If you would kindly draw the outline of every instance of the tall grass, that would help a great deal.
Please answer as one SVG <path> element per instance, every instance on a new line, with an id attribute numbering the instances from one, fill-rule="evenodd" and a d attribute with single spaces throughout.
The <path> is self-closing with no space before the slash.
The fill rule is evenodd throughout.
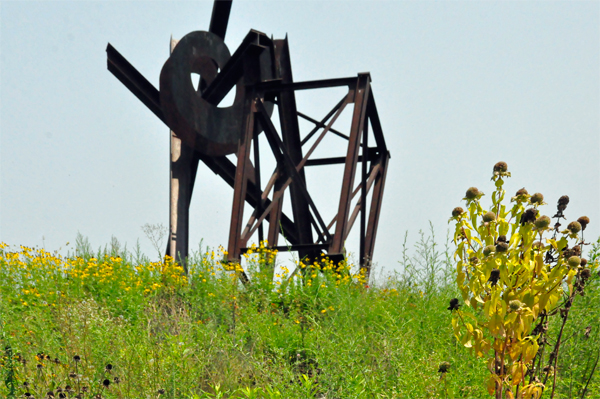
<path id="1" fill-rule="evenodd" d="M 188 276 L 183 276 L 181 267 L 169 261 L 151 262 L 138 250 L 129 251 L 115 241 L 94 253 L 87 240 L 79 236 L 75 253 L 65 256 L 25 247 L 11 249 L 3 244 L 0 253 L 0 321 L 3 355 L 0 365 L 2 380 L 0 396 L 46 398 L 50 392 L 57 397 L 157 398 L 489 398 L 484 386 L 488 372 L 483 361 L 475 358 L 454 339 L 450 326 L 449 299 L 459 296 L 453 281 L 454 267 L 448 246 L 440 246 L 432 233 L 421 233 L 412 252 L 405 243 L 399 256 L 400 271 L 367 282 L 353 265 L 334 265 L 324 259 L 312 264 L 274 265 L 277 254 L 259 246 L 243 260 L 251 284 L 240 284 L 240 271 L 219 262 L 222 252 L 209 250 L 196 252 L 190 259 Z M 588 285 L 588 294 L 575 303 L 559 364 L 557 389 L 560 397 L 579 398 L 587 383 L 588 398 L 600 396 L 599 370 L 589 379 L 600 350 L 600 278 L 595 275 Z M 449 373 L 437 372 L 442 361 L 451 363 Z"/>

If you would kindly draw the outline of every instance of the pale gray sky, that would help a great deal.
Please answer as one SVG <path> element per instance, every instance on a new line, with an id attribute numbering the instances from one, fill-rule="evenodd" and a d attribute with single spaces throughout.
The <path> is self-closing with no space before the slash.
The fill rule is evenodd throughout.
<path id="1" fill-rule="evenodd" d="M 369 70 L 391 158 L 374 260 L 387 269 L 396 268 L 403 235 L 408 229 L 410 242 L 432 222 L 439 239 L 443 239 L 451 209 L 460 204 L 467 187 L 476 186 L 488 194 L 494 189 L 490 180 L 493 163 L 504 160 L 513 174 L 507 185 L 509 194 L 524 186 L 531 192 L 543 192 L 549 205 L 546 213 L 552 215 L 558 198 L 567 193 L 571 198 L 566 217 L 590 216 L 587 238 L 596 239 L 600 233 L 600 2 L 560 1 L 479 2 L 379 1 L 234 1 L 226 41 L 232 53 L 251 27 L 279 38 L 289 35 L 294 75 L 297 81 L 351 76 Z M 106 45 L 109 41 L 156 86 L 167 55 L 170 35 L 179 38 L 194 30 L 207 30 L 212 8 L 210 1 L 0 2 L 0 240 L 15 245 L 43 245 L 54 251 L 81 232 L 95 247 L 108 243 L 112 235 L 132 247 L 138 238 L 147 254 L 154 254 L 140 227 L 146 223 L 168 223 L 169 130 L 106 69 Z M 201 164 L 191 208 L 191 247 L 203 240 L 210 246 L 226 244 L 233 191 Z M 341 181 L 334 167 L 332 174 L 308 172 L 309 186 L 327 221 L 337 204 Z M 299 109 L 320 119 L 342 95 L 335 90 L 316 97 L 298 96 Z M 330 144 L 343 150 L 343 141 L 332 140 Z"/>

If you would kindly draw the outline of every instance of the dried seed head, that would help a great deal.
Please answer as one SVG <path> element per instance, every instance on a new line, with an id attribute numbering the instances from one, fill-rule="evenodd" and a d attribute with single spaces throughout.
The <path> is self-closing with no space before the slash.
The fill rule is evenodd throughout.
<path id="1" fill-rule="evenodd" d="M 41 370 L 43 368 L 43 364 L 39 363 L 38 363 L 36 367 L 37 367 L 38 370 Z"/>
<path id="2" fill-rule="evenodd" d="M 443 373 L 444 373 L 448 372 L 450 367 L 450 363 L 445 361 L 441 363 L 440 362 L 438 372 Z"/>
<path id="3" fill-rule="evenodd" d="M 507 239 L 505 235 L 500 235 L 497 239 L 497 244 L 498 242 L 502 242 L 507 243 L 508 242 Z"/>
<path id="4" fill-rule="evenodd" d="M 495 213 L 490 211 L 483 215 L 483 221 L 488 223 L 496 220 L 496 215 Z"/>
<path id="5" fill-rule="evenodd" d="M 158 395 L 163 395 L 165 392 L 165 390 L 161 388 L 162 389 L 160 389 L 157 391 Z"/>
<path id="6" fill-rule="evenodd" d="M 113 381 L 115 384 L 119 384 L 120 382 L 120 378 L 118 377 L 114 377 Z"/>
<path id="7" fill-rule="evenodd" d="M 513 300 L 509 301 L 509 306 L 512 311 L 518 311 L 523 305 L 524 304 L 520 301 L 515 299 L 516 300 Z"/>
<path id="8" fill-rule="evenodd" d="M 70 385 L 66 385 L 65 387 L 65 391 L 68 392 L 72 392 L 73 390 L 71 386 Z"/>
<path id="9" fill-rule="evenodd" d="M 67 398 L 67 396 L 64 392 L 60 392 L 58 396 L 61 399 Z"/>
<path id="10" fill-rule="evenodd" d="M 492 284 L 492 285 L 496 285 L 496 284 L 500 278 L 500 273 L 499 269 L 495 268 L 491 271 L 490 275 L 489 280 Z"/>
<path id="11" fill-rule="evenodd" d="M 466 193 L 465 197 L 470 200 L 477 198 L 481 194 L 479 190 L 475 187 L 470 187 L 466 192 Z"/>
<path id="12" fill-rule="evenodd" d="M 110 380 L 106 379 L 104 379 L 102 384 L 103 384 L 104 387 L 109 387 L 110 383 L 111 383 Z"/>
<path id="13" fill-rule="evenodd" d="M 474 265 L 480 264 L 479 263 L 479 259 L 475 256 L 473 256 L 469 258 L 469 262 Z"/>
<path id="14" fill-rule="evenodd" d="M 571 222 L 567 227 L 567 228 L 572 234 L 576 234 L 580 232 L 582 230 L 582 226 L 579 222 L 575 221 Z"/>
<path id="15" fill-rule="evenodd" d="M 496 248 L 494 245 L 487 245 L 483 250 L 483 252 L 484 256 L 488 256 L 492 253 L 495 252 Z"/>
<path id="16" fill-rule="evenodd" d="M 587 268 L 586 268 L 582 270 L 580 275 L 582 280 L 586 281 L 588 279 L 591 277 L 591 270 Z"/>
<path id="17" fill-rule="evenodd" d="M 586 327 L 584 334 L 585 338 L 589 338 L 591 331 L 591 326 L 587 326 L 589 327 Z"/>
<path id="18" fill-rule="evenodd" d="M 74 372 L 70 372 L 72 373 L 69 373 L 69 377 L 73 379 L 75 379 L 79 376 Z"/>
<path id="19" fill-rule="evenodd" d="M 452 217 L 456 217 L 460 216 L 464 212 L 463 208 L 459 207 L 455 207 L 452 212 Z"/>
<path id="20" fill-rule="evenodd" d="M 29 385 L 28 381 L 24 381 L 23 384 L 23 385 L 26 389 Z"/>
<path id="21" fill-rule="evenodd" d="M 459 304 L 459 300 L 456 298 L 454 298 L 450 300 L 450 305 L 448 308 L 448 310 L 452 311 L 454 310 L 458 310 L 461 305 Z"/>
<path id="22" fill-rule="evenodd" d="M 581 246 L 579 245 L 575 245 L 571 250 L 573 255 L 577 256 L 581 256 Z"/>
<path id="23" fill-rule="evenodd" d="M 570 256 L 568 260 L 568 265 L 571 267 L 576 267 L 580 265 L 581 261 L 580 257 L 576 256 Z"/>
<path id="24" fill-rule="evenodd" d="M 533 223 L 536 219 L 538 212 L 537 210 L 533 208 L 528 208 L 522 215 L 521 220 L 521 224 L 523 225 L 527 223 Z"/>
<path id="25" fill-rule="evenodd" d="M 530 201 L 533 204 L 542 204 L 544 198 L 543 194 L 539 193 L 536 193 L 531 196 Z"/>
<path id="26" fill-rule="evenodd" d="M 585 229 L 588 223 L 589 225 L 590 220 L 587 216 L 583 216 L 579 218 L 578 218 L 577 222 L 579 222 L 582 230 L 586 230 Z"/>
<path id="27" fill-rule="evenodd" d="M 581 258 L 581 263 L 579 264 L 583 267 L 585 267 L 586 266 L 588 262 L 587 259 L 583 258 Z"/>
<path id="28" fill-rule="evenodd" d="M 498 242 L 496 246 L 496 252 L 501 253 L 507 252 L 509 245 L 505 242 Z"/>
<path id="29" fill-rule="evenodd" d="M 32 394 L 28 392 L 27 392 L 23 395 L 28 398 L 32 397 Z"/>
<path id="30" fill-rule="evenodd" d="M 502 172 L 502 173 L 507 171 L 507 164 L 508 163 L 500 161 L 502 162 L 497 162 L 494 166 L 493 171 L 496 172 Z"/>
<path id="31" fill-rule="evenodd" d="M 566 195 L 559 197 L 558 204 L 560 206 L 564 206 L 568 205 L 569 201 L 569 197 Z"/>
<path id="32" fill-rule="evenodd" d="M 522 188 L 518 190 L 515 195 L 517 197 L 524 196 L 528 195 L 528 191 L 524 188 Z"/>
<path id="33" fill-rule="evenodd" d="M 544 215 L 536 219 L 534 223 L 535 227 L 540 230 L 548 228 L 549 224 L 550 226 L 551 221 L 550 217 Z"/>
<path id="34" fill-rule="evenodd" d="M 73 359 L 75 362 L 79 362 L 81 359 L 79 355 L 75 355 L 74 357 L 73 355 Z"/>
<path id="35" fill-rule="evenodd" d="M 105 370 L 107 371 L 111 371 L 113 368 L 112 364 L 108 364 L 105 366 Z"/>

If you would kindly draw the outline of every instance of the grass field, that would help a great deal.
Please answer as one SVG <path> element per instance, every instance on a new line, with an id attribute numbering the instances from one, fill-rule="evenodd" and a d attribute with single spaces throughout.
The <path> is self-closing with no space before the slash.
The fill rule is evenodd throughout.
<path id="1" fill-rule="evenodd" d="M 114 241 L 112 245 L 94 252 L 81 237 L 73 254 L 64 257 L 39 249 L 6 247 L 0 248 L 0 321 L 2 348 L 0 397 L 46 398 L 50 390 L 55 397 L 162 398 L 489 398 L 485 385 L 488 374 L 484 360 L 473 357 L 453 336 L 448 300 L 460 296 L 454 284 L 454 267 L 447 248 L 440 247 L 433 238 L 422 233 L 415 249 L 400 248 L 398 256 L 402 272 L 373 278 L 367 283 L 352 265 L 334 265 L 324 260 L 313 265 L 283 264 L 273 268 L 276 254 L 259 247 L 243 263 L 252 282 L 244 287 L 239 280 L 240 272 L 220 265 L 221 254 L 209 250 L 194 254 L 189 263 L 189 275 L 183 277 L 181 268 L 171 262 L 151 262 L 138 252 L 129 252 Z M 584 297 L 578 297 L 571 313 L 559 359 L 556 398 L 579 398 L 587 382 L 589 398 L 600 398 L 600 370 L 592 371 L 600 353 L 600 276 L 593 274 Z M 448 373 L 437 372 L 441 362 L 450 362 Z M 591 257 L 598 257 L 598 242 Z"/>

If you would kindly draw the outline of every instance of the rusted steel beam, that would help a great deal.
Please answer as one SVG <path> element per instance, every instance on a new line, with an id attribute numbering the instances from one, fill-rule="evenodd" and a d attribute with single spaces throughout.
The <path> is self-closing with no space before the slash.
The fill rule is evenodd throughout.
<path id="1" fill-rule="evenodd" d="M 222 39 L 224 39 L 226 34 L 229 17 L 232 4 L 232 0 L 218 0 L 213 2 L 213 6 L 211 18 L 209 26 L 209 32 L 214 33 Z"/>
<path id="2" fill-rule="evenodd" d="M 359 248 L 359 261 L 360 267 L 364 267 L 365 253 L 365 240 L 367 196 L 368 191 L 370 188 L 367 183 L 368 176 L 367 173 L 367 162 L 363 162 L 361 165 L 361 198 L 359 199 L 360 205 L 360 215 Z M 362 154 L 368 154 L 368 140 L 369 136 L 368 132 L 369 122 L 368 116 L 364 120 L 364 124 L 362 138 Z M 349 222 L 348 231 L 351 230 L 356 216 L 352 215 Z M 370 98 L 371 94 L 367 97 Z"/>
<path id="3" fill-rule="evenodd" d="M 356 81 L 356 77 L 350 77 L 348 78 L 340 78 L 308 81 L 289 83 L 285 83 L 280 79 L 274 79 L 270 81 L 259 83 L 253 86 L 257 92 L 270 93 L 279 93 L 285 91 L 291 91 L 304 90 L 345 86 L 349 87 L 354 85 Z"/>
<path id="4" fill-rule="evenodd" d="M 158 90 L 109 43 L 106 48 L 107 56 L 107 66 L 109 71 L 120 81 L 144 104 L 162 121 L 165 122 L 165 120 L 160 103 L 160 95 Z"/>
<path id="5" fill-rule="evenodd" d="M 376 236 L 381 208 L 385 183 L 390 155 L 388 152 L 382 154 L 378 164 L 381 165 L 381 170 L 376 179 L 370 208 L 368 224 L 366 230 L 364 264 L 363 266 L 366 270 L 367 282 L 370 275 L 374 250 Z"/>
<path id="6" fill-rule="evenodd" d="M 202 98 L 214 105 L 218 105 L 221 101 L 244 75 L 244 65 L 247 59 L 257 59 L 264 50 L 269 48 L 270 39 L 263 33 L 257 31 L 251 30 L 246 36 L 240 45 L 217 76 L 202 93 Z M 252 85 L 256 82 L 243 82 L 247 85 Z"/>
<path id="7" fill-rule="evenodd" d="M 332 157 L 330 158 L 321 158 L 311 159 L 306 162 L 305 166 L 317 166 L 326 165 L 341 164 L 345 163 L 346 159 L 345 157 Z M 367 152 L 366 162 L 372 161 L 378 159 L 379 155 L 379 151 L 377 147 L 370 147 Z M 362 162 L 365 158 L 362 154 L 358 156 L 357 162 Z"/>
<path id="8" fill-rule="evenodd" d="M 318 121 L 311 117 L 307 115 L 297 111 L 297 115 L 306 120 L 314 124 L 319 128 L 323 128 L 326 124 L 323 122 Z M 334 130 L 333 128 L 329 130 L 334 134 L 338 136 L 347 140 L 349 140 L 349 137 L 335 129 Z"/>
<path id="9" fill-rule="evenodd" d="M 296 166 L 303 158 L 295 95 L 294 91 L 285 91 L 278 94 L 278 106 L 283 146 L 288 152 L 294 171 Z M 311 244 L 313 240 L 310 219 L 310 213 L 308 201 L 303 194 L 302 188 L 306 186 L 306 179 L 304 169 L 298 170 L 299 181 L 294 181 L 290 187 L 290 196 L 293 216 L 297 229 L 299 244 Z M 293 76 L 287 36 L 284 40 L 274 40 L 275 58 L 275 64 L 278 76 L 284 84 L 293 83 Z M 315 254 L 301 250 L 298 255 L 301 259 Z"/>
<path id="10" fill-rule="evenodd" d="M 371 91 L 368 102 L 368 107 L 367 111 L 370 122 L 373 129 L 373 135 L 375 139 L 377 146 L 381 153 L 387 153 L 388 151 L 382 129 L 381 124 L 377 110 L 375 102 L 374 95 L 371 88 Z"/>
<path id="11" fill-rule="evenodd" d="M 338 218 L 336 222 L 336 228 L 332 243 L 328 252 L 335 254 L 342 254 L 344 245 L 344 237 L 346 237 L 347 228 L 350 204 L 350 191 L 354 181 L 361 138 L 363 132 L 370 86 L 370 76 L 367 74 L 360 74 L 356 83 L 354 105 L 354 110 L 351 125 L 351 131 L 342 183 L 342 187 L 338 211 Z"/>
<path id="12" fill-rule="evenodd" d="M 278 135 L 268 115 L 263 103 L 261 99 L 256 99 L 255 104 L 258 118 L 273 152 L 280 163 L 285 166 L 285 170 L 288 175 L 296 185 L 297 189 L 304 199 L 321 228 L 323 234 L 329 238 L 330 235 L 311 197 L 306 188 L 305 183 L 301 178 L 298 167 L 293 161 L 285 146 Z"/>
<path id="13" fill-rule="evenodd" d="M 320 124 L 313 128 L 301 142 L 301 145 L 304 145 L 322 126 L 326 127 L 325 124 L 344 104 L 347 104 L 349 96 L 347 92 L 342 99 L 334 106 L 320 122 Z M 329 127 L 329 131 L 333 128 Z"/>

